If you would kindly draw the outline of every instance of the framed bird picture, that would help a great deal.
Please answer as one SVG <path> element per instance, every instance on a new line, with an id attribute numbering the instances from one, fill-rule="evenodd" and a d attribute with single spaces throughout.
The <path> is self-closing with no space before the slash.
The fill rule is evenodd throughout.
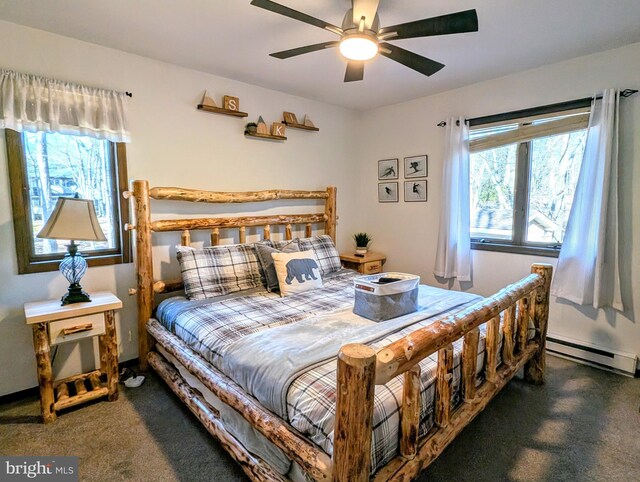
<path id="1" fill-rule="evenodd" d="M 398 182 L 388 182 L 384 183 L 378 183 L 378 201 L 381 203 L 393 203 L 398 202 L 399 198 L 398 193 Z"/>
<path id="2" fill-rule="evenodd" d="M 427 202 L 427 180 L 417 180 L 413 181 L 404 181 L 404 198 L 405 202 Z"/>
<path id="3" fill-rule="evenodd" d="M 405 179 L 427 177 L 428 175 L 428 164 L 427 166 L 428 156 L 426 155 L 417 156 L 409 157 L 404 158 L 404 175 Z"/>
<path id="4" fill-rule="evenodd" d="M 387 159 L 385 160 L 378 160 L 378 180 L 391 180 L 399 178 L 399 159 Z"/>

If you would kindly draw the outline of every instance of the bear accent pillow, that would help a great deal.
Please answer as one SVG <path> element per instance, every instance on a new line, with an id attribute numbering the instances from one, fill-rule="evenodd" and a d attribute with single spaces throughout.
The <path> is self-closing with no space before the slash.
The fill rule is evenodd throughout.
<path id="1" fill-rule="evenodd" d="M 269 292 L 275 291 L 279 289 L 279 283 L 272 254 L 284 252 L 287 253 L 300 251 L 297 243 L 292 242 L 279 249 L 274 248 L 266 244 L 260 243 L 255 244 L 256 253 L 265 275 L 266 281 L 266 287 Z"/>
<path id="2" fill-rule="evenodd" d="M 317 259 L 312 251 L 302 251 L 304 252 L 280 253 L 274 253 L 271 255 L 274 261 L 276 273 L 278 278 L 281 296 L 286 296 L 322 287 L 323 284 Z"/>

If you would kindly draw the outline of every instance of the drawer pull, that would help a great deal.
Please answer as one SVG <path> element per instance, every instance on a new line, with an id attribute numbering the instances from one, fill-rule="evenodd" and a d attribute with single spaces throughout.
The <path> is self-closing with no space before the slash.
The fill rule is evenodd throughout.
<path id="1" fill-rule="evenodd" d="M 92 330 L 93 328 L 93 324 L 91 323 L 84 323 L 86 324 L 82 324 L 62 329 L 62 334 L 63 336 L 67 336 L 73 334 L 79 333 Z"/>

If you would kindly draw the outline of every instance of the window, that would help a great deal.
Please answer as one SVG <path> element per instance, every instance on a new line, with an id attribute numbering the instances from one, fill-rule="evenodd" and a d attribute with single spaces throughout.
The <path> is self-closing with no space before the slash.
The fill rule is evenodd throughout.
<path id="1" fill-rule="evenodd" d="M 489 250 L 557 256 L 565 233 L 584 151 L 589 113 L 589 106 L 554 112 L 538 112 L 534 109 L 523 112 L 483 119 L 481 123 L 472 121 L 470 133 L 470 188 L 471 200 L 470 211 L 472 248 Z"/>
<path id="2" fill-rule="evenodd" d="M 70 197 L 76 194 L 93 200 L 99 221 L 107 242 L 78 242 L 82 254 L 86 256 L 90 266 L 131 262 L 129 235 L 123 228 L 123 219 L 128 219 L 128 203 L 122 201 L 121 192 L 127 187 L 126 152 L 124 144 L 95 139 L 90 137 L 41 132 L 33 133 L 20 133 L 7 129 L 6 134 L 19 274 L 56 270 L 60 261 L 65 254 L 67 241 L 43 239 L 35 237 L 51 213 L 59 197 Z"/>

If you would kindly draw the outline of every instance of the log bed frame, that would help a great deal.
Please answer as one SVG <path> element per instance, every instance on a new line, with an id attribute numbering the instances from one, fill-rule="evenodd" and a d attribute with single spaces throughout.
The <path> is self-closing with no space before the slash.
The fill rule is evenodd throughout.
<path id="1" fill-rule="evenodd" d="M 224 403 L 233 408 L 258 431 L 278 447 L 315 481 L 363 482 L 371 479 L 370 457 L 372 437 L 373 396 L 376 385 L 381 385 L 400 375 L 404 377 L 399 454 L 372 477 L 376 482 L 411 480 L 424 470 L 475 417 L 522 367 L 527 382 L 543 384 L 550 284 L 553 267 L 545 264 L 533 264 L 530 275 L 457 314 L 438 319 L 427 327 L 421 328 L 377 351 L 365 345 L 351 344 L 341 347 L 337 362 L 337 399 L 333 454 L 332 458 L 287 423 L 264 408 L 233 381 L 203 360 L 183 342 L 152 320 L 155 294 L 182 290 L 182 281 L 153 280 L 152 232 L 180 231 L 182 245 L 190 245 L 190 230 L 211 230 L 211 245 L 219 245 L 221 228 L 239 229 L 239 242 L 246 242 L 246 227 L 262 226 L 264 239 L 270 239 L 272 225 L 285 225 L 285 239 L 292 239 L 292 225 L 305 224 L 305 236 L 311 236 L 313 224 L 323 224 L 325 233 L 336 239 L 336 187 L 329 187 L 323 191 L 272 190 L 253 192 L 214 192 L 168 187 L 149 188 L 148 181 L 136 180 L 124 196 L 135 200 L 135 223 L 125 227 L 136 232 L 137 288 L 129 291 L 138 296 L 138 336 L 140 363 L 143 370 L 151 366 L 254 481 L 283 481 L 288 480 L 262 459 L 249 453 L 225 428 L 218 413 L 197 390 L 188 385 L 176 369 L 154 347 L 156 343 L 177 360 Z M 324 213 L 159 220 L 151 220 L 151 199 L 212 203 L 242 203 L 297 199 L 324 199 Z M 434 353 L 438 354 L 436 386 L 435 425 L 425 438 L 418 439 L 420 412 L 420 361 Z M 463 403 L 454 410 L 451 405 L 453 342 L 463 337 L 462 370 Z M 476 388 L 475 379 L 479 330 L 486 323 L 486 368 L 484 381 Z M 504 340 L 501 351 L 502 365 L 497 364 L 501 313 L 503 317 Z M 528 341 L 527 332 L 532 318 L 536 335 Z"/>

